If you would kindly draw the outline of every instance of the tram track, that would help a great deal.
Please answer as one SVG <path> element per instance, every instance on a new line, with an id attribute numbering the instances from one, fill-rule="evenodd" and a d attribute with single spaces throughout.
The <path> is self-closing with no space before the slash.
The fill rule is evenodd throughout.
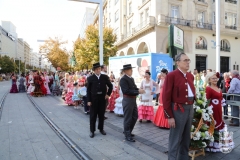
<path id="1" fill-rule="evenodd" d="M 0 104 L 0 120 L 1 122 L 1 118 L 4 104 L 5 100 L 7 96 L 8 92 L 6 92 L 1 99 Z"/>
<path id="2" fill-rule="evenodd" d="M 37 104 L 33 99 L 31 96 L 27 95 L 28 98 L 35 108 L 40 114 L 45 121 L 58 136 L 64 143 L 72 152 L 79 160 L 91 160 L 91 158 L 85 153 L 82 150 L 78 145 L 71 140 L 71 138 L 70 138 L 52 121 L 45 113 Z"/>

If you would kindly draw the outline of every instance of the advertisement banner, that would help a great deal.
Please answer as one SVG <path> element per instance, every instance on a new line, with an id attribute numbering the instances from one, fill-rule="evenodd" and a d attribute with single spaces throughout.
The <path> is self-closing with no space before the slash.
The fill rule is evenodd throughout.
<path id="1" fill-rule="evenodd" d="M 173 39 L 173 43 L 174 47 L 176 47 L 180 49 L 183 49 L 184 45 L 184 37 L 183 30 L 182 30 L 179 28 L 175 26 L 173 28 L 174 32 L 173 36 L 174 38 Z"/>

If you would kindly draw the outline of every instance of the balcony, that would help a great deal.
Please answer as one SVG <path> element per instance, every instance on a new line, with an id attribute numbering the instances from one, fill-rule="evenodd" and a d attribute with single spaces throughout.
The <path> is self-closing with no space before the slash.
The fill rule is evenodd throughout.
<path id="1" fill-rule="evenodd" d="M 205 2 L 205 0 L 198 0 L 198 2 Z"/>
<path id="2" fill-rule="evenodd" d="M 197 28 L 201 28 L 210 30 L 214 29 L 212 27 L 212 24 L 205 23 L 199 22 L 197 22 L 196 26 Z"/>
<path id="3" fill-rule="evenodd" d="M 237 30 L 237 26 L 227 26 L 226 24 L 225 28 L 228 29 Z"/>
<path id="4" fill-rule="evenodd" d="M 133 33 L 135 33 L 141 30 L 150 26 L 150 27 L 155 25 L 155 18 L 151 16 L 149 16 L 146 20 L 142 22 L 133 29 Z"/>
<path id="5" fill-rule="evenodd" d="M 165 20 L 165 22 L 171 24 L 175 24 L 179 25 L 192 27 L 192 21 L 191 20 L 187 20 L 178 18 L 170 17 L 166 17 Z"/>
<path id="6" fill-rule="evenodd" d="M 195 49 L 206 50 L 207 50 L 207 45 L 201 44 L 195 44 Z"/>
<path id="7" fill-rule="evenodd" d="M 223 47 L 221 46 L 220 50 L 226 52 L 230 52 L 230 47 Z"/>
<path id="8" fill-rule="evenodd" d="M 235 4 L 237 4 L 237 0 L 225 0 L 225 2 Z"/>

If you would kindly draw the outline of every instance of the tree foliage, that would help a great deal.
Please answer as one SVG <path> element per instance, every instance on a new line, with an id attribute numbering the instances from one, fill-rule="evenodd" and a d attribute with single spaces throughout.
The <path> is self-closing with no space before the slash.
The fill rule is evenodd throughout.
<path id="1" fill-rule="evenodd" d="M 66 41 L 61 41 L 61 39 L 57 37 L 54 38 L 56 39 L 49 38 L 49 40 L 45 41 L 45 43 L 41 46 L 40 47 L 40 53 L 42 53 L 52 64 L 55 68 L 59 67 L 63 70 L 68 70 L 69 68 L 69 55 L 66 49 L 61 46 L 67 43 Z"/>
<path id="2" fill-rule="evenodd" d="M 85 33 L 85 37 L 83 38 L 79 38 L 75 41 L 74 46 L 74 51 L 77 62 L 76 68 L 80 69 L 86 68 L 91 68 L 93 63 L 98 62 L 99 62 L 99 42 L 98 27 L 97 27 L 93 25 L 89 25 L 86 30 Z M 109 59 L 109 57 L 115 56 L 117 51 L 117 46 L 113 44 L 116 42 L 117 38 L 116 34 L 113 33 L 113 29 L 105 27 L 103 33 L 103 56 L 104 64 L 108 65 Z"/>
<path id="3" fill-rule="evenodd" d="M 0 56 L 0 65 L 1 69 L 0 72 L 3 73 L 10 73 L 15 71 L 16 65 L 14 63 L 14 59 L 13 59 L 8 56 L 4 55 L 5 56 Z"/>

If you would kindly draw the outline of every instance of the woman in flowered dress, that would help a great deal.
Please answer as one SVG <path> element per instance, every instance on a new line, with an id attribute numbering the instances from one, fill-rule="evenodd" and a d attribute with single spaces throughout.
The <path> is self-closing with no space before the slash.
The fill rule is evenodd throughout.
<path id="1" fill-rule="evenodd" d="M 159 105 L 156 113 L 154 119 L 153 123 L 157 126 L 161 128 L 170 128 L 169 124 L 168 123 L 168 119 L 165 118 L 164 114 L 164 110 L 162 102 L 162 97 L 164 93 L 162 92 L 163 88 L 163 83 L 164 85 L 165 78 L 168 73 L 169 72 L 165 69 L 162 69 L 161 72 L 161 80 L 159 84 L 160 91 L 159 98 Z"/>
<path id="2" fill-rule="evenodd" d="M 34 91 L 35 87 L 34 84 L 34 75 L 33 71 L 30 71 L 30 72 L 28 80 L 28 84 L 29 84 L 28 88 L 27 93 L 30 94 Z"/>
<path id="3" fill-rule="evenodd" d="M 221 146 L 219 144 L 219 134 L 225 130 L 225 128 L 224 128 L 226 125 L 223 120 L 222 113 L 222 104 L 224 105 L 223 101 L 224 102 L 221 90 L 217 85 L 218 79 L 216 75 L 216 73 L 210 72 L 206 75 L 206 84 L 208 84 L 208 86 L 206 88 L 206 98 L 211 101 L 209 105 L 212 106 L 213 113 L 213 117 L 215 121 L 214 140 L 215 138 L 214 142 L 210 142 L 208 146 L 206 147 L 206 151 L 216 152 L 220 152 L 221 150 L 220 151 Z M 233 140 L 229 139 L 229 143 L 226 143 L 227 147 L 229 147 L 233 148 L 234 146 Z"/>
<path id="4" fill-rule="evenodd" d="M 123 71 L 121 71 L 120 76 L 118 80 L 118 86 L 119 96 L 115 101 L 116 103 L 115 104 L 114 113 L 119 116 L 123 116 L 123 105 L 122 107 L 123 94 L 121 88 L 119 84 L 120 80 L 124 74 Z"/>
<path id="5" fill-rule="evenodd" d="M 139 122 L 142 122 L 142 120 L 147 120 L 147 122 L 151 122 L 154 118 L 154 109 L 153 107 L 154 105 L 152 101 L 153 101 L 153 94 L 155 94 L 159 92 L 159 88 L 157 83 L 155 82 L 150 78 L 151 74 L 148 69 L 147 71 L 146 69 L 145 74 L 145 78 L 141 83 L 141 89 L 145 90 L 145 93 L 140 95 L 140 103 L 138 107 L 138 116 Z"/>
<path id="6" fill-rule="evenodd" d="M 44 87 L 46 88 L 47 92 L 47 94 L 51 94 L 48 84 L 50 82 L 49 79 L 49 78 L 46 72 L 45 71 L 43 76 L 45 80 L 44 83 Z"/>
<path id="7" fill-rule="evenodd" d="M 40 84 L 41 90 L 43 95 L 47 95 L 47 87 L 46 89 L 45 84 L 46 80 L 44 75 L 41 71 L 41 75 L 40 73 L 42 81 L 41 86 Z"/>
<path id="8" fill-rule="evenodd" d="M 69 76 L 69 82 L 67 84 L 67 93 L 65 97 L 65 103 L 69 105 L 73 105 L 75 103 L 72 101 L 73 89 L 73 85 L 74 83 L 73 76 Z"/>
<path id="9" fill-rule="evenodd" d="M 118 87 L 115 82 L 113 74 L 111 74 L 110 77 L 110 81 L 111 81 L 113 86 L 113 90 L 109 98 L 109 102 L 107 108 L 109 111 L 113 113 L 115 108 L 115 102 L 116 104 L 115 100 L 119 97 Z"/>

